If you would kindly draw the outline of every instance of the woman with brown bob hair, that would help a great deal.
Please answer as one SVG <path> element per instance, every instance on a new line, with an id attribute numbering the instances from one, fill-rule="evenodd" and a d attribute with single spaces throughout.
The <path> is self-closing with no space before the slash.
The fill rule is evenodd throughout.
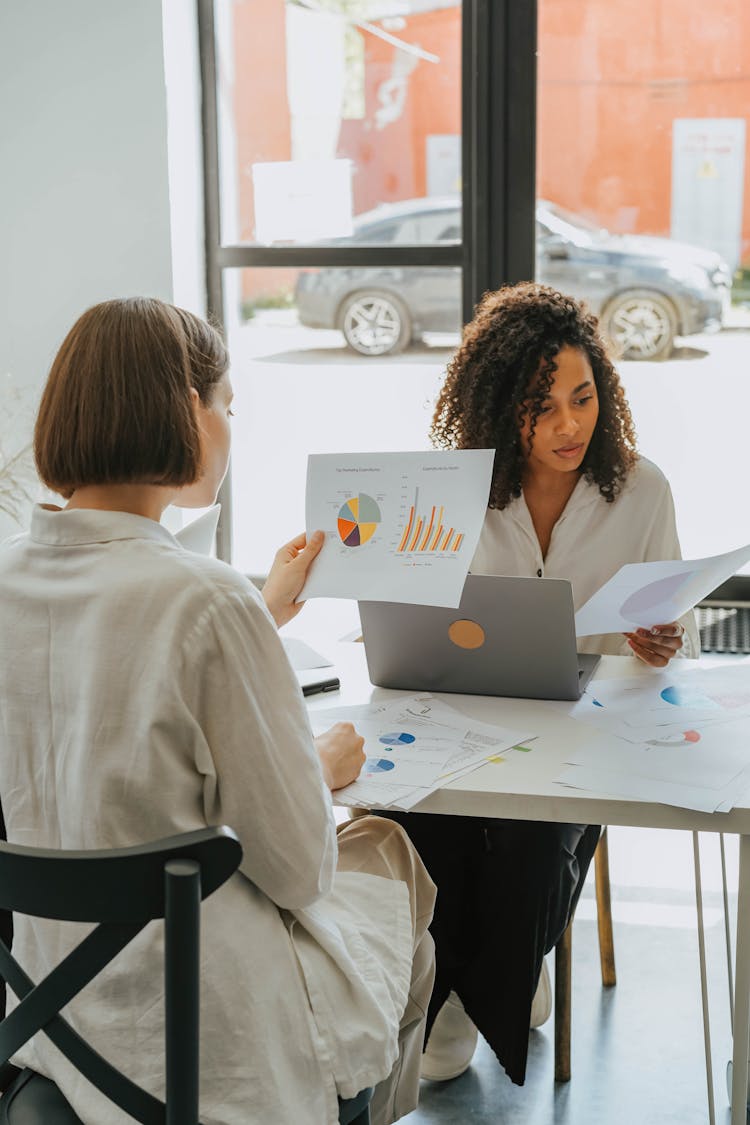
<path id="1" fill-rule="evenodd" d="M 495 448 L 495 462 L 487 516 L 471 568 L 473 573 L 561 578 L 571 581 L 576 610 L 625 563 L 680 557 L 671 491 L 659 468 L 637 454 L 632 419 L 620 382 L 594 318 L 579 302 L 546 286 L 524 283 L 484 295 L 453 359 L 436 405 L 431 434 L 436 446 L 449 449 Z M 428 1018 L 429 1039 L 423 1063 L 423 1077 L 453 1078 L 469 1065 L 480 1028 L 514 1082 L 524 1082 L 529 1026 L 539 1026 L 551 1012 L 551 991 L 543 957 L 557 943 L 572 914 L 601 830 L 594 826 L 472 819 L 412 813 L 395 817 L 406 827 L 439 890 L 432 932 L 436 942 L 437 976 Z M 581 651 L 632 655 L 656 667 L 664 667 L 675 654 L 698 655 L 700 645 L 691 613 L 683 619 L 627 634 L 578 638 Z"/>
<path id="2" fill-rule="evenodd" d="M 364 760 L 363 741 L 348 722 L 313 740 L 300 690 L 276 631 L 300 609 L 295 601 L 324 537 L 301 535 L 278 552 L 261 596 L 247 579 L 222 562 L 186 551 L 159 521 L 167 505 L 212 505 L 228 467 L 232 393 L 227 352 L 217 331 L 192 314 L 152 298 L 107 301 L 85 312 L 63 342 L 44 388 L 34 438 L 39 476 L 68 503 L 35 507 L 29 532 L 0 546 L 0 778 L 9 841 L 74 850 L 128 846 L 210 825 L 227 824 L 237 832 L 245 850 L 240 870 L 203 906 L 201 1121 L 208 1125 L 248 1125 L 279 1121 L 335 1125 L 339 1101 L 373 1085 L 372 1120 L 385 1125 L 416 1106 L 426 1007 L 435 970 L 430 922 L 435 890 L 402 828 L 371 816 L 336 832 L 329 792 L 354 780 Z M 145 929 L 70 1007 L 74 1026 L 98 1049 L 158 1097 L 163 1095 L 163 979 L 159 928 Z M 53 1078 L 82 1123 L 125 1121 L 39 1034 L 13 1061 Z M 61 961 L 80 936 L 58 923 L 19 916 L 14 943 L 21 963 L 35 980 Z"/>

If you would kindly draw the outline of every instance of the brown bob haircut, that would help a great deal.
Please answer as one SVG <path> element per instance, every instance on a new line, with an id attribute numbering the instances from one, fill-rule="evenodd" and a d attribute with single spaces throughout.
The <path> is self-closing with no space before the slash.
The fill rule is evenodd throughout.
<path id="1" fill-rule="evenodd" d="M 41 479 L 51 489 L 68 499 L 78 487 L 107 484 L 153 484 L 179 487 L 195 482 L 201 475 L 200 431 L 190 390 L 194 388 L 203 404 L 209 405 L 216 385 L 229 368 L 228 353 L 218 332 L 194 314 L 154 298 L 138 297 L 106 301 L 87 310 L 74 324 L 55 357 L 42 396 L 34 433 L 35 462 Z"/>

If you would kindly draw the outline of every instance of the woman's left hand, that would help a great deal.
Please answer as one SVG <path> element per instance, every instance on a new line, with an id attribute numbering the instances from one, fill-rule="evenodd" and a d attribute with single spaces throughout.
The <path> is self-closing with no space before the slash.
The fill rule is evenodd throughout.
<path id="1" fill-rule="evenodd" d="M 304 532 L 278 550 L 262 592 L 266 605 L 279 628 L 296 616 L 304 603 L 295 601 L 303 587 L 311 564 L 322 548 L 325 537 L 323 531 L 316 531 L 310 537 L 309 543 Z"/>
<path id="2" fill-rule="evenodd" d="M 624 633 L 634 654 L 640 659 L 651 666 L 659 668 L 664 668 L 682 647 L 683 643 L 684 628 L 680 622 L 671 623 L 653 626 L 651 629 L 639 628 L 633 633 Z"/>

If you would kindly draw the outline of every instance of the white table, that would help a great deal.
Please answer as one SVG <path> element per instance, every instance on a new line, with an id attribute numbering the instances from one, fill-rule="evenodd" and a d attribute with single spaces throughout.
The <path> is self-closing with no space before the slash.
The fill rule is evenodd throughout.
<path id="1" fill-rule="evenodd" d="M 750 1036 L 750 805 L 739 807 L 726 814 L 708 814 L 660 804 L 618 799 L 569 790 L 553 782 L 572 750 L 602 741 L 602 733 L 576 722 L 537 701 L 461 695 L 445 695 L 452 706 L 477 719 L 536 734 L 533 755 L 529 755 L 522 770 L 504 769 L 502 764 L 487 764 L 431 795 L 417 808 L 423 812 L 528 820 L 587 823 L 737 834 L 739 838 L 739 866 L 735 969 L 732 1100 L 731 1125 L 746 1125 L 746 1114 Z M 392 698 L 409 693 L 374 688 L 369 682 L 362 644 L 344 643 L 324 648 L 335 664 L 342 686 L 340 693 L 309 698 L 311 711 Z M 628 657 L 603 657 L 597 673 L 598 678 L 650 674 L 650 670 Z M 701 931 L 701 963 L 706 1018 L 705 968 Z M 712 1084 L 709 1070 L 709 1100 L 711 1121 L 714 1115 Z M 748 722 L 748 747 L 750 753 L 750 726 Z M 707 1064 L 711 1053 L 707 1041 Z"/>

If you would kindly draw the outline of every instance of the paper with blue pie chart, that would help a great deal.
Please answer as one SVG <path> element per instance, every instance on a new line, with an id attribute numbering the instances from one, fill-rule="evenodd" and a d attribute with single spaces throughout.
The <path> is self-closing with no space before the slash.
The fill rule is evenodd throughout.
<path id="1" fill-rule="evenodd" d="M 577 611 L 575 618 L 577 637 L 633 630 L 639 626 L 646 628 L 675 621 L 682 617 L 700 601 L 750 560 L 750 544 L 728 553 L 696 560 L 658 561 L 626 564 Z"/>
<path id="2" fill-rule="evenodd" d="M 716 712 L 721 709 L 720 704 L 715 700 L 704 694 L 699 688 L 685 685 L 673 684 L 661 690 L 660 695 L 663 701 L 678 709 L 688 708 L 711 712 Z"/>
<path id="3" fill-rule="evenodd" d="M 442 764 L 403 756 L 396 756 L 388 757 L 384 755 L 367 757 L 360 776 L 361 780 L 371 780 L 381 777 L 389 782 L 406 785 L 430 785 L 440 774 L 443 768 Z"/>
<path id="4" fill-rule="evenodd" d="M 365 762 L 359 778 L 333 795 L 337 803 L 368 808 L 398 808 L 406 811 L 418 804 L 435 789 L 488 762 L 503 762 L 507 773 L 510 758 L 528 759 L 533 732 L 511 730 L 470 718 L 427 693 L 356 706 L 310 710 L 314 733 L 321 734 L 337 722 L 352 722 L 364 740 Z M 523 743 L 524 754 L 513 749 Z"/>
<path id="5" fill-rule="evenodd" d="M 658 673 L 652 670 L 619 678 L 597 680 L 588 686 L 580 700 L 572 704 L 549 704 L 570 717 L 633 742 L 690 746 L 702 745 L 706 731 L 732 722 L 750 720 L 750 670 L 747 665 L 735 664 L 702 668 L 691 660 L 673 659 L 667 669 Z"/>
<path id="6" fill-rule="evenodd" d="M 393 759 L 388 759 L 368 758 L 365 762 L 362 771 L 364 775 L 369 776 L 376 774 L 385 773 L 393 771 L 395 767 L 395 763 Z"/>

